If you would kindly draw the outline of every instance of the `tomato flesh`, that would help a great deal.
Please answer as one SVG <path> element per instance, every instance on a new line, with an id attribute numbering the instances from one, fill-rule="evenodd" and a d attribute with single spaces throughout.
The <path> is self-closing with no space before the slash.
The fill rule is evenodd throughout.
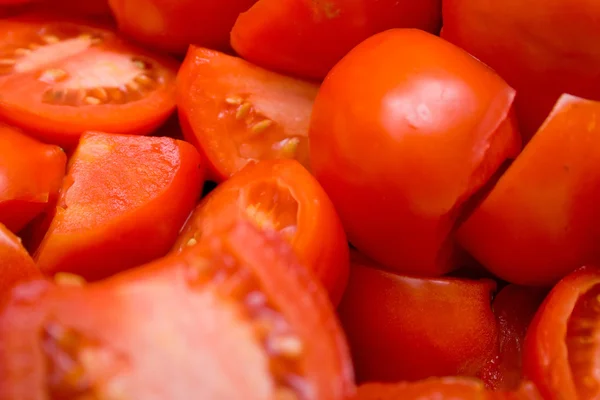
<path id="1" fill-rule="evenodd" d="M 39 270 L 35 265 L 31 257 L 23 247 L 19 239 L 13 233 L 0 223 L 0 299 L 3 299 L 6 294 L 12 286 L 24 280 L 31 279 L 40 278 L 41 274 Z"/>

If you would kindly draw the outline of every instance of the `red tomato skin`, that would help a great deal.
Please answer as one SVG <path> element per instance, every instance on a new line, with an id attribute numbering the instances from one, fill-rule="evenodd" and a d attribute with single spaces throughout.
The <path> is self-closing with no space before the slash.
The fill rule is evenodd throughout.
<path id="1" fill-rule="evenodd" d="M 356 253 L 352 253 L 350 279 L 338 311 L 349 341 L 358 382 L 393 382 L 405 380 L 412 381 L 434 376 L 463 375 L 476 376 L 484 364 L 497 350 L 498 329 L 490 302 L 491 295 L 495 288 L 494 282 L 489 280 L 474 281 L 450 278 L 417 278 L 399 275 L 379 269 L 378 265 Z"/>
<path id="2" fill-rule="evenodd" d="M 217 0 L 180 0 L 176 1 L 168 0 L 109 0 L 112 9 L 120 30 L 140 42 L 150 47 L 174 53 L 184 54 L 190 44 L 222 50 L 229 50 L 230 32 L 239 14 L 252 6 L 257 0 L 231 0 L 227 1 Z"/>
<path id="3" fill-rule="evenodd" d="M 174 243 L 181 228 L 200 195 L 204 174 L 203 164 L 197 151 L 189 143 L 168 138 L 145 137 L 96 133 L 88 133 L 83 136 L 77 149 L 70 161 L 68 173 L 62 188 L 56 211 L 47 233 L 33 256 L 38 266 L 45 274 L 51 275 L 60 272 L 68 272 L 80 275 L 89 280 L 101 279 L 120 271 L 140 265 L 165 255 Z"/>
<path id="4" fill-rule="evenodd" d="M 600 201 L 600 124 L 595 123 L 600 117 L 600 102 L 590 101 L 568 95 L 564 95 L 539 131 L 498 181 L 494 188 L 456 232 L 457 242 L 484 266 L 498 277 L 516 284 L 536 286 L 551 286 L 579 266 L 600 261 L 600 226 L 597 222 L 600 218 L 600 210 L 597 206 Z"/>
<path id="5" fill-rule="evenodd" d="M 332 200 L 341 218 L 350 242 L 363 253 L 389 268 L 405 274 L 439 276 L 457 267 L 456 248 L 449 237 L 469 197 L 479 190 L 506 159 L 516 155 L 520 149 L 520 141 L 511 109 L 514 91 L 491 70 L 461 50 L 437 37 L 418 30 L 391 30 L 369 38 L 351 51 L 331 72 L 325 80 L 315 102 L 309 134 L 311 165 L 313 172 Z"/>
<path id="6" fill-rule="evenodd" d="M 5 296 L 9 289 L 17 283 L 22 281 L 41 277 L 41 273 L 28 253 L 22 245 L 20 239 L 4 226 L 0 223 L 0 299 Z"/>
<path id="7" fill-rule="evenodd" d="M 384 0 L 376 1 L 364 0 L 352 1 L 336 0 L 325 2 L 306 0 L 260 0 L 248 11 L 240 15 L 231 32 L 231 43 L 236 52 L 246 59 L 266 68 L 297 76 L 319 80 L 323 79 L 335 64 L 356 45 L 374 34 L 393 28 L 416 28 L 435 33 L 439 30 L 441 19 L 441 0 L 422 0 L 418 1 L 404 0 Z"/>
<path id="8" fill-rule="evenodd" d="M 575 271 L 560 281 L 552 290 L 540 307 L 531 323 L 526 337 L 523 358 L 524 375 L 536 384 L 543 397 L 549 400 L 580 399 L 574 379 L 573 372 L 570 368 L 568 350 L 566 345 L 567 333 L 567 325 L 578 299 L 586 292 L 600 283 L 600 268 L 593 266 L 585 266 Z"/>
<path id="9" fill-rule="evenodd" d="M 511 0 L 499 2 L 471 0 L 443 0 L 444 24 L 441 36 L 461 47 L 493 68 L 517 90 L 516 107 L 523 139 L 527 143 L 543 122 L 560 96 L 565 93 L 600 101 L 600 76 L 597 72 L 600 67 L 600 3 L 594 0 Z"/>
<path id="10" fill-rule="evenodd" d="M 0 222 L 14 232 L 20 231 L 28 223 L 51 205 L 56 198 L 65 173 L 67 158 L 63 150 L 56 146 L 44 144 L 28 136 L 23 132 L 0 122 Z"/>

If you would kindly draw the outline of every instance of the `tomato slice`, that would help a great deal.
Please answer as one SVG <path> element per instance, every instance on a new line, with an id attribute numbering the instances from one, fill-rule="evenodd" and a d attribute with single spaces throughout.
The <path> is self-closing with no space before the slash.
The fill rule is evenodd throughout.
<path id="1" fill-rule="evenodd" d="M 38 266 L 44 273 L 69 272 L 81 275 L 87 279 L 98 279 L 152 260 L 166 254 L 176 239 L 178 232 L 193 208 L 200 193 L 203 180 L 203 172 L 199 155 L 189 143 L 168 138 L 88 133 L 83 136 L 75 153 L 72 157 L 53 220 L 45 237 L 34 255 Z"/>
<path id="2" fill-rule="evenodd" d="M 0 222 L 0 298 L 4 298 L 12 286 L 21 281 L 31 279 L 40 278 L 41 274 L 39 270 L 35 265 L 32 259 L 21 243 L 20 239 L 2 224 Z"/>
<path id="3" fill-rule="evenodd" d="M 181 123 L 186 139 L 196 145 L 209 162 L 210 178 L 219 181 L 225 180 L 251 161 L 265 159 L 296 159 L 308 167 L 308 129 L 313 102 L 318 90 L 316 85 L 280 75 L 255 66 L 239 58 L 192 45 L 178 75 L 178 93 L 177 100 Z"/>
<path id="4" fill-rule="evenodd" d="M 600 118 L 600 103 L 565 95 L 559 101 L 545 123 L 483 201 L 457 232 L 458 242 L 488 269 L 498 276 L 510 282 L 526 285 L 551 285 L 583 264 L 600 260 L 600 224 L 600 210 L 597 206 L 600 201 L 600 126 L 597 122 Z"/>
<path id="5" fill-rule="evenodd" d="M 56 198 L 65 173 L 67 158 L 64 152 L 57 146 L 43 144 L 25 135 L 22 131 L 4 124 L 0 123 L 0 222 L 14 232 L 20 231 L 24 226 L 48 207 Z"/>
<path id="6" fill-rule="evenodd" d="M 487 391 L 483 383 L 474 379 L 449 377 L 447 378 L 435 378 L 413 383 L 382 384 L 371 383 L 360 386 L 355 400 L 455 400 L 459 399 L 464 400 L 542 400 L 534 385 L 530 383 L 523 384 L 516 392 L 495 392 Z"/>
<path id="7" fill-rule="evenodd" d="M 145 51 L 124 42 L 109 30 L 62 19 L 30 15 L 0 21 L 0 114 L 0 118 L 31 131 L 44 141 L 69 147 L 75 145 L 82 132 L 93 130 L 132 134 L 146 134 L 151 132 L 166 120 L 175 108 L 175 82 L 176 66 L 173 61 L 157 57 Z"/>
<path id="8" fill-rule="evenodd" d="M 256 0 L 201 1 L 193 0 L 110 0 L 110 4 L 121 31 L 150 47 L 157 48 L 175 53 L 185 54 L 190 44 L 194 44 L 210 48 L 225 50 L 229 48 L 230 32 L 239 14 L 251 7 Z"/>
<path id="9" fill-rule="evenodd" d="M 224 220 L 228 220 L 232 214 L 248 219 L 262 229 L 277 231 L 293 246 L 303 264 L 315 271 L 329 293 L 334 305 L 339 302 L 347 282 L 349 263 L 349 252 L 346 237 L 336 212 L 326 194 L 312 175 L 295 160 L 274 160 L 248 165 L 230 179 L 220 185 L 206 197 L 191 215 L 175 246 L 176 252 L 199 242 Z"/>
<path id="10" fill-rule="evenodd" d="M 322 79 L 336 63 L 354 47 L 368 37 L 391 28 L 417 28 L 437 34 L 441 23 L 441 2 L 437 0 L 422 0 L 418 1 L 406 0 L 357 0 L 353 1 L 337 0 L 322 1 L 300 0 L 260 0 L 246 12 L 241 14 L 231 32 L 231 42 L 236 52 L 246 59 L 259 65 L 293 75 L 316 79 Z"/>
<path id="11" fill-rule="evenodd" d="M 525 375 L 537 385 L 544 398 L 550 400 L 569 399 L 590 400 L 600 397 L 600 379 L 597 374 L 598 368 L 597 350 L 599 345 L 600 329 L 599 303 L 600 295 L 600 267 L 583 267 L 564 278 L 554 287 L 538 311 L 529 328 L 525 342 L 524 365 Z"/>
<path id="12" fill-rule="evenodd" d="M 279 236 L 262 232 L 244 221 L 239 221 L 230 228 L 185 252 L 101 282 L 80 286 L 53 286 L 39 282 L 15 288 L 11 301 L 0 316 L 0 397 L 13 399 L 56 398 L 159 399 L 187 400 L 191 397 L 202 399 L 318 399 L 345 400 L 354 394 L 351 363 L 341 330 L 324 292 L 315 286 L 316 281 L 296 259 L 291 249 Z"/>
<path id="13" fill-rule="evenodd" d="M 399 275 L 382 270 L 377 264 L 354 252 L 351 258 L 351 270 L 347 288 L 338 310 L 350 344 L 358 380 L 362 382 L 376 381 L 387 382 L 423 379 L 432 376 L 463 375 L 477 375 L 487 360 L 497 352 L 498 328 L 489 302 L 496 283 L 490 280 L 469 280 L 450 278 L 419 278 Z"/>

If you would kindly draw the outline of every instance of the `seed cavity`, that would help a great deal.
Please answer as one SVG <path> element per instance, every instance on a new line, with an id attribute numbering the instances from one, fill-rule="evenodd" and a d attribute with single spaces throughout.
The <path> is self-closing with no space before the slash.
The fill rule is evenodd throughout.
<path id="1" fill-rule="evenodd" d="M 235 118 L 238 120 L 241 120 L 247 117 L 250 113 L 252 106 L 252 104 L 248 102 L 243 102 L 238 108 L 236 112 Z"/>
<path id="2" fill-rule="evenodd" d="M 251 129 L 253 134 L 259 134 L 267 130 L 267 129 L 273 125 L 273 121 L 268 119 L 265 119 L 253 125 Z"/>

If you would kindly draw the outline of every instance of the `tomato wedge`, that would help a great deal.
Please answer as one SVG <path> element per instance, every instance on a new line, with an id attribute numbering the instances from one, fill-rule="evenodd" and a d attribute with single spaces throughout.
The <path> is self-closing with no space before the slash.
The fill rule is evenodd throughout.
<path id="1" fill-rule="evenodd" d="M 354 47 L 369 36 L 393 28 L 416 28 L 436 33 L 439 29 L 441 21 L 441 0 L 435 0 L 356 0 L 352 1 L 338 0 L 321 1 L 307 0 L 260 0 L 246 12 L 241 14 L 231 32 L 231 43 L 236 52 L 246 59 L 259 65 L 293 75 L 322 80 L 338 61 Z"/>
<path id="2" fill-rule="evenodd" d="M 308 167 L 308 129 L 313 102 L 318 90 L 318 86 L 268 71 L 235 57 L 192 45 L 179 72 L 177 102 L 181 123 L 186 139 L 195 144 L 208 160 L 210 178 L 217 181 L 225 180 L 251 161 L 263 159 L 296 159 Z"/>
<path id="3" fill-rule="evenodd" d="M 157 48 L 175 53 L 185 54 L 190 44 L 194 44 L 210 48 L 224 50 L 229 48 L 230 32 L 239 14 L 251 7 L 257 0 L 230 0 L 226 1 L 218 0 L 110 0 L 110 4 L 121 31 L 152 48 Z"/>
<path id="4" fill-rule="evenodd" d="M 349 251 L 346 237 L 333 205 L 321 187 L 311 174 L 295 160 L 274 160 L 248 165 L 230 179 L 220 185 L 207 196 L 191 215 L 175 246 L 175 250 L 179 251 L 202 240 L 233 214 L 248 219 L 262 229 L 278 231 L 291 244 L 303 264 L 312 269 L 327 289 L 334 304 L 339 302 L 347 282 L 349 263 Z"/>
<path id="5" fill-rule="evenodd" d="M 461 375 L 477 375 L 487 360 L 496 353 L 498 336 L 498 329 L 490 302 L 491 294 L 496 289 L 492 280 L 469 280 L 450 278 L 420 278 L 399 275 L 382 270 L 377 264 L 354 252 L 351 259 L 351 271 L 347 288 L 338 310 L 351 347 L 357 377 L 360 382 L 376 381 L 389 382 L 423 379 L 432 376 Z"/>
<path id="6" fill-rule="evenodd" d="M 70 162 L 69 170 L 62 188 L 55 215 L 47 233 L 34 256 L 40 269 L 45 273 L 51 275 L 57 272 L 71 272 L 81 275 L 87 279 L 99 279 L 128 268 L 143 264 L 166 254 L 176 239 L 178 232 L 193 208 L 200 193 L 203 180 L 200 156 L 191 144 L 169 138 L 147 137 L 89 133 L 82 136 L 80 143 Z"/>
<path id="7" fill-rule="evenodd" d="M 544 398 L 549 400 L 570 399 L 586 400 L 597 399 L 600 395 L 600 379 L 597 374 L 598 368 L 597 350 L 599 345 L 600 329 L 599 301 L 600 297 L 600 267 L 584 267 L 577 270 L 559 282 L 552 290 L 538 311 L 530 326 L 525 342 L 524 365 L 525 375 L 537 385 Z"/>
<path id="8" fill-rule="evenodd" d="M 488 269 L 501 278 L 511 282 L 526 285 L 551 285 L 575 269 L 588 262 L 600 261 L 600 207 L 600 117 L 600 102 L 590 101 L 565 94 L 557 103 L 552 113 L 521 154 L 500 179 L 494 188 L 457 232 L 457 241 Z"/>
<path id="9" fill-rule="evenodd" d="M 0 123 L 0 222 L 14 232 L 18 232 L 30 221 L 46 209 L 55 201 L 65 173 L 67 158 L 64 152 L 57 146 L 43 144 L 27 136 L 22 131 L 4 124 Z"/>
<path id="10" fill-rule="evenodd" d="M 352 368 L 345 342 L 331 305 L 306 268 L 298 263 L 290 247 L 277 235 L 264 233 L 241 220 L 228 229 L 185 252 L 100 282 L 82 286 L 57 286 L 37 282 L 15 288 L 11 301 L 0 316 L 0 397 L 14 399 L 62 398 L 145 399 L 189 400 L 191 396 L 200 399 L 318 399 L 343 400 L 353 396 Z"/>
<path id="11" fill-rule="evenodd" d="M 155 56 L 141 49 L 125 43 L 111 31 L 98 26 L 93 26 L 53 17 L 28 15 L 0 21 L 0 103 L 0 117 L 31 132 L 44 141 L 72 148 L 84 131 L 93 130 L 130 134 L 148 134 L 164 122 L 175 108 L 175 83 L 176 65 L 173 61 Z"/>
<path id="12" fill-rule="evenodd" d="M 3 298 L 12 286 L 21 281 L 31 279 L 40 278 L 41 274 L 28 253 L 23 247 L 19 238 L 17 237 L 0 222 L 0 298 Z"/>

